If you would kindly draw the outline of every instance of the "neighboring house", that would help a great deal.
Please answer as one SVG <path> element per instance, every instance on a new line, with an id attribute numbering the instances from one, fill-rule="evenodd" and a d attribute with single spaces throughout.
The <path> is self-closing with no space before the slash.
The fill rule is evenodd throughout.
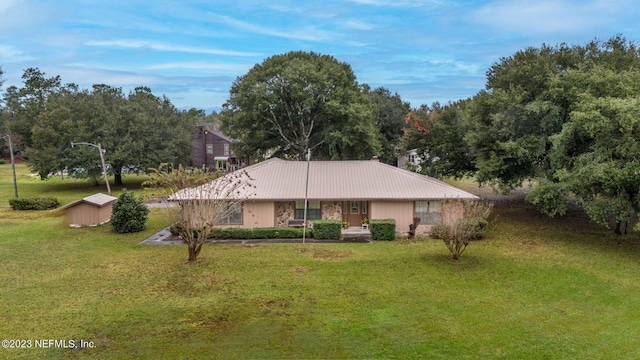
<path id="1" fill-rule="evenodd" d="M 404 169 L 410 169 L 408 170 L 416 169 L 416 172 L 420 172 L 422 159 L 418 154 L 416 149 L 411 149 L 404 154 L 398 156 L 398 167 Z"/>
<path id="2" fill-rule="evenodd" d="M 224 172 L 237 170 L 245 165 L 243 160 L 237 158 L 231 147 L 232 140 L 221 132 L 217 130 L 211 130 L 204 126 L 197 126 L 194 136 L 194 140 L 195 144 L 193 156 L 193 165 L 199 168 L 203 168 L 211 170 L 219 170 Z"/>
<path id="3" fill-rule="evenodd" d="M 234 200 L 243 200 L 225 220 L 222 226 L 247 228 L 288 226 L 290 220 L 303 219 L 305 194 L 308 199 L 307 220 L 328 219 L 346 221 L 359 226 L 363 218 L 374 219 L 396 219 L 396 228 L 399 233 L 408 232 L 415 216 L 422 218 L 416 233 L 427 233 L 441 218 L 441 204 L 444 199 L 479 199 L 478 197 L 436 179 L 371 160 L 363 161 L 287 161 L 274 158 L 242 169 L 252 178 L 250 190 L 234 191 L 232 196 Z M 186 190 L 172 195 L 179 198 L 191 198 Z M 214 189 L 224 177 L 203 186 Z M 206 196 L 216 198 L 220 195 L 208 192 Z M 203 193 L 196 188 L 193 194 Z M 308 170 L 308 187 L 307 182 L 307 166 Z"/>

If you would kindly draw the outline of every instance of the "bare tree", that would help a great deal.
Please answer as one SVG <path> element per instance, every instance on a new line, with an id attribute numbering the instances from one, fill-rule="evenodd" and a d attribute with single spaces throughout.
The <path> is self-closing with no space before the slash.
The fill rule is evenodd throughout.
<path id="1" fill-rule="evenodd" d="M 242 216 L 242 202 L 254 194 L 250 176 L 243 169 L 224 175 L 217 173 L 208 173 L 193 169 L 185 169 L 181 166 L 176 169 L 168 170 L 165 164 L 155 171 L 154 178 L 160 186 L 170 189 L 173 193 L 168 199 L 168 204 L 179 206 L 169 206 L 171 217 L 177 231 L 188 247 L 188 262 L 192 263 L 196 261 L 207 238 L 214 227 L 234 223 L 237 218 Z"/>
<path id="2" fill-rule="evenodd" d="M 482 234 L 482 230 L 486 227 L 488 218 L 493 207 L 492 203 L 480 201 L 447 200 L 442 205 L 441 211 L 442 217 L 441 223 L 433 227 L 431 235 L 435 238 L 442 239 L 450 252 L 453 260 L 459 260 L 461 255 L 472 240 L 481 238 Z"/>

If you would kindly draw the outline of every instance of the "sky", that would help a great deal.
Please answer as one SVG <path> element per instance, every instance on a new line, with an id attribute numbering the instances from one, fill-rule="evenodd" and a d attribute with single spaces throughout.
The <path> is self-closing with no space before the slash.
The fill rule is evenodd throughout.
<path id="1" fill-rule="evenodd" d="M 620 33 L 634 43 L 640 40 L 640 2 L 633 0 L 510 0 L 341 0 L 310 1 L 290 0 L 248 1 L 164 0 L 0 0 L 0 65 L 4 73 L 4 90 L 9 85 L 23 86 L 21 76 L 28 67 L 38 68 L 49 77 L 59 75 L 64 83 L 74 83 L 89 90 L 93 84 L 105 84 L 129 91 L 138 86 L 148 86 L 156 96 L 166 95 L 179 109 L 219 110 L 227 99 L 232 82 L 269 57 L 298 50 L 330 55 L 351 66 L 360 84 L 366 83 L 372 88 L 385 87 L 415 107 L 437 101 L 443 104 L 473 96 L 484 88 L 489 67 L 500 60 L 528 47 L 559 44 L 582 45 L 594 39 L 606 40 Z"/>

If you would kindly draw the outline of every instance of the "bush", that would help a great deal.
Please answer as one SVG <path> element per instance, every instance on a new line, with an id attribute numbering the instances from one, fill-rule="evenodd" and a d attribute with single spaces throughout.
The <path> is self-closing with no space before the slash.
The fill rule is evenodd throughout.
<path id="1" fill-rule="evenodd" d="M 146 226 L 147 217 L 149 210 L 142 200 L 136 198 L 133 193 L 124 191 L 113 204 L 111 220 L 111 226 L 117 233 L 128 233 L 137 232 L 143 230 Z"/>
<path id="2" fill-rule="evenodd" d="M 227 229 L 216 228 L 212 229 L 209 238 L 218 239 L 273 239 L 296 238 L 303 238 L 303 228 L 298 228 L 284 227 L 282 228 L 254 228 L 250 229 L 236 228 L 225 228 Z M 306 237 L 311 238 L 313 234 L 310 228 L 306 232 Z"/>
<path id="3" fill-rule="evenodd" d="M 487 219 L 477 217 L 475 218 L 469 218 L 461 220 L 457 226 L 462 227 L 462 231 L 469 233 L 470 239 L 474 240 L 478 240 L 483 238 L 483 230 L 487 227 L 488 223 Z"/>
<path id="4" fill-rule="evenodd" d="M 10 205 L 13 210 L 45 210 L 54 209 L 60 206 L 60 203 L 58 199 L 51 197 L 40 197 L 38 198 L 18 198 L 9 200 Z"/>
<path id="5" fill-rule="evenodd" d="M 0 165 L 8 163 L 7 162 L 7 161 L 3 159 L 0 159 Z"/>
<path id="6" fill-rule="evenodd" d="M 446 225 L 440 224 L 434 224 L 436 225 L 432 225 L 430 236 L 435 239 L 445 239 L 449 237 L 450 231 L 450 227 Z"/>
<path id="7" fill-rule="evenodd" d="M 396 224 L 395 219 L 373 219 L 369 221 L 369 227 L 371 234 L 373 240 L 394 240 L 396 232 Z"/>
<path id="8" fill-rule="evenodd" d="M 313 233 L 315 239 L 328 240 L 340 240 L 342 235 L 341 230 L 342 222 L 339 220 L 315 220 L 313 223 Z"/>

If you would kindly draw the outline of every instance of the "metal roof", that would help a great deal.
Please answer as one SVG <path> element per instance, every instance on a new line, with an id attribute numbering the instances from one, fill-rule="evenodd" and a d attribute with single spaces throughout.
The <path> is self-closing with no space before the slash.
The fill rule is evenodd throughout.
<path id="1" fill-rule="evenodd" d="M 100 207 L 107 205 L 118 199 L 112 196 L 101 193 L 95 194 L 76 201 L 66 205 L 61 209 L 66 209 L 81 203 L 88 203 L 95 206 Z"/>
<path id="2" fill-rule="evenodd" d="M 199 187 L 181 191 L 174 195 L 179 198 L 200 197 L 200 196 L 184 196 L 188 193 L 194 194 L 207 193 L 209 198 L 228 198 L 260 200 L 297 200 L 305 198 L 307 168 L 308 164 L 308 199 L 315 200 L 425 200 L 448 199 L 480 199 L 478 197 L 439 180 L 372 160 L 360 161 L 290 161 L 274 158 L 237 171 Z M 233 176 L 245 170 L 250 178 L 251 187 L 234 191 L 231 195 L 220 190 L 220 186 L 226 177 Z"/>

